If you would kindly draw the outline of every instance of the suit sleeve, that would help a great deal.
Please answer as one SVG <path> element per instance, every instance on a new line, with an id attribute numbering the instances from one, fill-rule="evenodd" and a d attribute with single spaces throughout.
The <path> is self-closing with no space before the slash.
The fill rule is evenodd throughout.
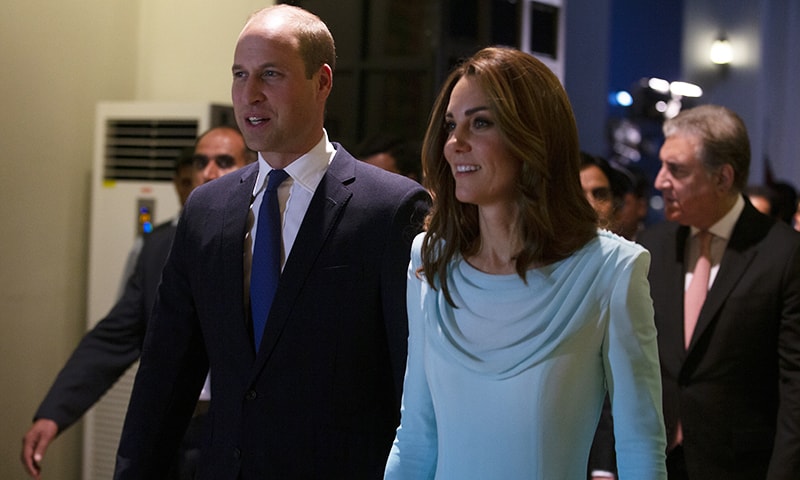
<path id="1" fill-rule="evenodd" d="M 792 255 L 785 262 L 785 267 L 781 277 L 782 291 L 779 295 L 782 302 L 781 315 L 778 343 L 779 363 L 779 404 L 773 453 L 770 462 L 767 478 L 771 480 L 786 480 L 800 478 L 800 243 L 796 241 Z"/>
<path id="2" fill-rule="evenodd" d="M 145 288 L 155 289 L 157 285 L 147 286 L 143 269 L 146 259 L 139 255 L 133 273 L 126 282 L 123 294 L 107 315 L 84 336 L 56 378 L 48 393 L 35 414 L 35 419 L 46 418 L 55 421 L 60 432 L 72 425 L 100 398 L 139 357 L 145 333 L 145 328 L 151 305 L 145 305 Z"/>
<path id="3" fill-rule="evenodd" d="M 115 479 L 160 478 L 169 468 L 175 457 L 178 446 L 191 416 L 208 369 L 208 360 L 203 343 L 190 286 L 190 254 L 188 250 L 186 218 L 191 217 L 188 203 L 177 229 L 173 246 L 163 272 L 152 316 L 148 325 L 141 358 L 117 454 Z"/>
<path id="4" fill-rule="evenodd" d="M 408 266 L 411 244 L 414 238 L 422 229 L 423 222 L 430 205 L 430 199 L 427 193 L 419 186 L 408 192 L 398 207 L 394 219 L 394 231 L 388 236 L 389 246 L 387 252 L 383 257 L 382 275 L 382 305 L 386 326 L 396 394 L 396 399 L 398 410 L 400 404 L 407 352 L 408 324 L 406 309 L 406 288 L 404 272 Z"/>

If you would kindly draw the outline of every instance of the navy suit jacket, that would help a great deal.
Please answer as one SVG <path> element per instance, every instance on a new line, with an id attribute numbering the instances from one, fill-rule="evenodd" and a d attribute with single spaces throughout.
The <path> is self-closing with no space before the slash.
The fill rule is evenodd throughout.
<path id="1" fill-rule="evenodd" d="M 107 315 L 85 335 L 57 377 L 37 411 L 34 419 L 45 418 L 55 421 L 60 432 L 67 428 L 80 418 L 120 377 L 139 358 L 151 309 L 152 309 L 161 275 L 176 229 L 171 220 L 160 225 L 145 237 L 142 249 L 137 258 L 133 272 L 127 281 L 122 295 Z"/>
<path id="2" fill-rule="evenodd" d="M 337 144 L 337 152 L 312 199 L 282 273 L 258 354 L 254 352 L 249 315 L 244 309 L 243 244 L 258 164 L 253 164 L 196 189 L 185 206 L 156 301 L 119 448 L 115 479 L 159 479 L 168 469 L 209 367 L 212 393 L 207 436 L 198 470 L 198 479 L 381 478 L 399 416 L 407 337 L 405 281 L 410 245 L 429 207 L 429 194 L 417 183 L 358 161 Z"/>
<path id="3" fill-rule="evenodd" d="M 709 479 L 800 479 L 800 236 L 790 228 L 758 213 L 748 201 L 735 226 L 721 262 L 716 279 L 709 291 L 688 349 L 683 344 L 684 249 L 690 228 L 668 222 L 643 232 L 637 239 L 653 254 L 649 276 L 654 304 L 663 386 L 663 407 L 668 437 L 672 439 L 679 419 L 682 424 L 684 452 L 690 478 Z"/>

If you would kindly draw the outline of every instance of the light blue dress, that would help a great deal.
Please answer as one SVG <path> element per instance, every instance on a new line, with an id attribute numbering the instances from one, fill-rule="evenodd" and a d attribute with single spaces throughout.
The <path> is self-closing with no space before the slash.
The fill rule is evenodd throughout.
<path id="1" fill-rule="evenodd" d="M 451 263 L 448 284 L 457 309 L 450 307 L 442 293 L 414 274 L 420 265 L 420 249 L 424 232 L 414 240 L 408 278 L 409 352 L 404 391 L 401 422 L 387 464 L 385 479 L 416 480 L 434 478 L 439 480 L 498 479 L 585 480 L 587 472 L 587 459 L 607 388 L 611 394 L 620 480 L 665 479 L 665 436 L 661 408 L 661 386 L 652 303 L 646 276 L 651 256 L 640 246 L 600 229 L 597 237 L 567 259 L 528 272 L 526 285 L 518 275 L 490 275 L 477 270 L 461 258 Z"/>

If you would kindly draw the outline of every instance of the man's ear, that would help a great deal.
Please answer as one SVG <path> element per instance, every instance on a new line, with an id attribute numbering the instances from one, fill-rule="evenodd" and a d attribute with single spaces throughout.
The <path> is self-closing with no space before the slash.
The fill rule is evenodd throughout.
<path id="1" fill-rule="evenodd" d="M 719 170 L 717 176 L 717 189 L 720 191 L 726 192 L 730 191 L 733 186 L 735 177 L 735 173 L 732 165 L 728 164 L 724 164 Z"/>
<path id="2" fill-rule="evenodd" d="M 323 64 L 317 72 L 318 76 L 318 85 L 320 94 L 326 99 L 330 93 L 332 88 L 332 72 L 331 67 L 327 64 Z"/>

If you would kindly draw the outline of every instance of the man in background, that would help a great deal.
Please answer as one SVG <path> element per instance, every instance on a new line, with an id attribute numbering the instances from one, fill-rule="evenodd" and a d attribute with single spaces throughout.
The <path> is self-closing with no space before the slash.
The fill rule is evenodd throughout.
<path id="1" fill-rule="evenodd" d="M 653 255 L 649 275 L 654 306 L 662 374 L 664 412 L 668 445 L 667 467 L 669 479 L 788 480 L 800 478 L 800 236 L 787 225 L 758 212 L 742 194 L 747 182 L 750 160 L 750 144 L 745 126 L 738 115 L 724 107 L 705 105 L 686 110 L 664 123 L 665 141 L 660 151 L 661 167 L 654 184 L 663 193 L 666 222 L 644 231 L 637 238 Z"/>
<path id="2" fill-rule="evenodd" d="M 48 446 L 56 436 L 81 418 L 125 372 L 139 358 L 151 309 L 153 305 L 162 270 L 175 234 L 177 222 L 177 217 L 160 225 L 145 237 L 121 296 L 110 312 L 85 335 L 57 377 L 34 416 L 34 423 L 24 437 L 21 458 L 27 473 L 36 479 L 40 478 L 42 461 Z M 215 127 L 200 136 L 190 155 L 182 155 L 177 162 L 174 184 L 182 207 L 194 187 L 238 169 L 253 161 L 255 155 L 246 148 L 242 135 L 235 129 L 228 127 Z"/>
<path id="3" fill-rule="evenodd" d="M 615 212 L 615 233 L 629 240 L 635 241 L 640 231 L 644 229 L 649 209 L 648 191 L 650 182 L 642 170 L 634 165 L 624 166 L 614 162 L 610 162 L 620 187 L 616 189 L 612 186 L 612 190 L 619 190 L 622 194 Z"/>
<path id="4" fill-rule="evenodd" d="M 381 168 L 385 170 L 405 176 L 420 182 L 422 181 L 420 151 L 408 141 L 394 135 L 381 133 L 368 137 L 357 148 L 358 159 Z"/>

